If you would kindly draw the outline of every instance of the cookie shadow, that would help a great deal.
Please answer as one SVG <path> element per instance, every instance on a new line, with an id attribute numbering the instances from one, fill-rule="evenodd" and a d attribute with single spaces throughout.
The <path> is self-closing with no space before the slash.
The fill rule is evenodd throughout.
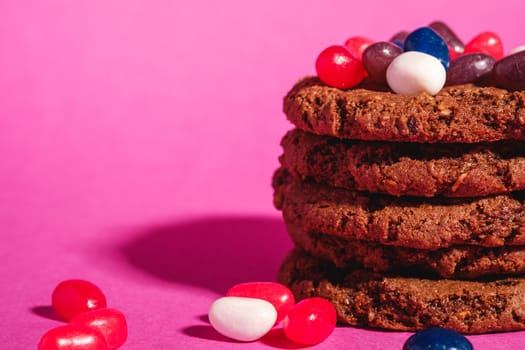
<path id="1" fill-rule="evenodd" d="M 279 266 L 292 245 L 281 218 L 275 217 L 249 216 L 229 216 L 227 217 L 206 217 L 149 228 L 138 232 L 132 239 L 121 246 L 120 251 L 128 262 L 136 268 L 163 280 L 210 289 L 222 294 L 235 283 L 250 281 L 275 281 Z"/>

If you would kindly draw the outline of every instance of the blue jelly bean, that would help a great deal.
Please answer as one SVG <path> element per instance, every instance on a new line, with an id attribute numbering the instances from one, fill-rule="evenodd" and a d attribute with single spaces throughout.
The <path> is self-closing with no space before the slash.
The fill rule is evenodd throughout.
<path id="1" fill-rule="evenodd" d="M 436 57 L 444 65 L 445 69 L 448 69 L 450 62 L 450 56 L 448 46 L 444 39 L 431 28 L 427 27 L 424 27 L 417 29 L 408 35 L 404 43 L 404 51 L 419 51 Z"/>
<path id="2" fill-rule="evenodd" d="M 473 350 L 473 345 L 465 336 L 455 331 L 444 328 L 430 328 L 423 331 L 418 332 L 411 336 L 405 343 L 402 350 Z"/>

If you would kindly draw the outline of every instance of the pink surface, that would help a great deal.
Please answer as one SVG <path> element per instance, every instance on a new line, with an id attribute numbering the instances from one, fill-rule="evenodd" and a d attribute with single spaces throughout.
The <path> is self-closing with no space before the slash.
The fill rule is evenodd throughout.
<path id="1" fill-rule="evenodd" d="M 272 207 L 271 175 L 278 162 L 280 138 L 290 126 L 281 112 L 282 97 L 298 77 L 313 73 L 313 63 L 319 50 L 353 35 L 365 35 L 377 40 L 386 39 L 399 29 L 412 29 L 442 18 L 466 41 L 480 31 L 490 29 L 500 34 L 507 49 L 524 43 L 519 35 L 525 6 L 522 0 L 506 1 L 496 9 L 490 2 L 362 1 L 242 1 L 50 0 L 46 1 L 4 0 L 0 2 L 0 224 L 1 231 L 0 342 L 2 349 L 34 349 L 44 331 L 61 323 L 54 319 L 49 307 L 51 290 L 61 279 L 86 278 L 98 284 L 107 294 L 109 305 L 121 309 L 129 319 L 130 335 L 123 349 L 230 348 L 294 348 L 277 329 L 262 340 L 248 344 L 234 343 L 214 333 L 205 319 L 210 304 L 236 282 L 274 279 L 280 261 L 291 246 L 278 212 Z M 324 349 L 400 349 L 408 334 L 340 328 L 325 342 L 313 348 Z M 525 332 L 471 337 L 477 349 L 522 349 Z"/>

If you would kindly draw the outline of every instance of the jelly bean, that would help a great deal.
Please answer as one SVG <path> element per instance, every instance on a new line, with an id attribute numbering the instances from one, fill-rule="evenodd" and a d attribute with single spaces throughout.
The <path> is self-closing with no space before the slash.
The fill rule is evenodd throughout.
<path id="1" fill-rule="evenodd" d="M 327 48 L 321 52 L 317 58 L 315 66 L 318 77 L 326 84 L 330 86 L 343 89 L 353 87 L 362 81 L 366 73 L 363 65 L 360 60 L 356 59 L 346 47 L 338 45 L 334 45 Z"/>
<path id="2" fill-rule="evenodd" d="M 103 336 L 97 329 L 82 325 L 69 325 L 61 326 L 52 329 L 45 333 L 38 344 L 38 350 L 109 350 L 109 349 Z"/>
<path id="3" fill-rule="evenodd" d="M 403 52 L 401 48 L 394 44 L 389 42 L 378 42 L 369 46 L 363 53 L 363 64 L 367 72 L 370 79 L 379 82 L 386 82 L 386 71 L 388 66 L 392 61 L 392 60 Z"/>
<path id="4" fill-rule="evenodd" d="M 97 329 L 104 337 L 109 349 L 117 349 L 123 345 L 127 339 L 128 333 L 127 323 L 123 313 L 115 309 L 107 308 L 91 310 L 77 315 L 70 320 L 69 324 L 74 325 L 83 325 Z"/>
<path id="5" fill-rule="evenodd" d="M 277 312 L 271 303 L 265 300 L 253 298 L 227 296 L 219 299 L 214 302 L 211 307 L 208 314 L 210 322 L 215 330 L 225 336 L 240 341 L 253 341 L 259 339 L 269 331 L 275 324 L 277 317 Z"/>
<path id="6" fill-rule="evenodd" d="M 291 307 L 296 303 L 293 295 L 289 288 L 279 283 L 271 282 L 248 282 L 235 285 L 226 293 L 226 296 L 246 297 L 263 299 L 271 303 L 275 308 L 277 312 L 277 318 L 276 322 L 280 322 L 285 316 Z"/>
<path id="7" fill-rule="evenodd" d="M 524 51 L 525 49 L 525 45 L 521 45 L 516 47 L 515 47 L 508 52 L 508 55 L 513 55 L 511 54 L 517 53 L 521 51 Z"/>
<path id="8" fill-rule="evenodd" d="M 408 35 L 403 46 L 405 51 L 416 51 L 425 53 L 436 57 L 443 65 L 447 70 L 450 63 L 450 56 L 447 44 L 446 43 L 443 38 L 432 29 L 428 27 L 423 27 L 418 29 L 417 29 Z"/>
<path id="9" fill-rule="evenodd" d="M 65 320 L 69 320 L 73 317 L 83 312 L 99 308 L 103 308 L 107 306 L 105 296 L 99 287 L 88 281 L 76 279 L 66 280 L 59 283 L 52 292 L 52 306 L 58 316 Z"/>
<path id="10" fill-rule="evenodd" d="M 441 21 L 435 21 L 431 23 L 430 22 L 429 27 L 436 31 L 445 41 L 452 50 L 448 50 L 454 52 L 456 57 L 462 54 L 464 50 L 464 44 L 455 33 L 448 25 Z"/>
<path id="11" fill-rule="evenodd" d="M 451 62 L 447 75 L 446 85 L 454 85 L 474 82 L 490 73 L 492 71 L 495 61 L 494 57 L 481 53 L 469 53 L 461 56 Z"/>
<path id="12" fill-rule="evenodd" d="M 525 90 L 525 51 L 521 51 L 505 57 L 495 63 L 493 70 L 493 77 L 497 84 L 500 86 L 510 90 Z"/>
<path id="13" fill-rule="evenodd" d="M 423 331 L 418 332 L 409 337 L 403 346 L 403 350 L 473 350 L 473 346 L 469 340 L 461 334 L 452 330 L 443 328 L 430 328 Z"/>
<path id="14" fill-rule="evenodd" d="M 483 32 L 474 37 L 472 40 L 465 45 L 464 53 L 474 53 L 479 52 L 487 54 L 493 57 L 497 60 L 501 59 L 504 54 L 502 42 L 498 35 L 492 32 L 488 31 L 487 32 Z"/>
<path id="15" fill-rule="evenodd" d="M 334 305 L 325 299 L 318 297 L 314 297 L 304 299 L 298 303 L 290 310 L 283 323 L 283 329 L 286 336 L 291 340 L 296 343 L 304 345 L 312 345 L 317 344 L 323 341 L 332 333 L 335 328 L 337 317 Z"/>
<path id="16" fill-rule="evenodd" d="M 395 34 L 388 40 L 391 42 L 399 42 L 404 43 L 405 40 L 409 33 L 407 32 L 409 31 L 400 31 Z"/>
<path id="17" fill-rule="evenodd" d="M 417 51 L 409 51 L 401 54 L 394 59 L 388 67 L 386 72 L 386 76 L 388 84 L 393 91 L 399 94 L 415 94 L 423 92 L 433 95 L 440 91 L 444 85 L 446 78 L 446 72 L 443 66 L 438 59 L 433 56 Z"/>
<path id="18" fill-rule="evenodd" d="M 368 38 L 363 37 L 359 36 L 349 37 L 345 42 L 344 45 L 351 53 L 354 57 L 360 60 L 362 60 L 362 56 L 365 49 L 373 43 L 374 41 Z"/>

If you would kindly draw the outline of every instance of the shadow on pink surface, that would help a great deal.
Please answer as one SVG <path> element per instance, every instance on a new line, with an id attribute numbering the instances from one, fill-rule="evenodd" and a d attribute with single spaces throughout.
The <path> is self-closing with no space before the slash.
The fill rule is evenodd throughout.
<path id="1" fill-rule="evenodd" d="M 281 261 L 292 246 L 280 217 L 240 216 L 226 217 L 206 217 L 147 229 L 121 247 L 121 251 L 129 262 L 135 267 L 161 279 L 209 289 L 223 294 L 236 283 L 250 281 L 274 281 Z"/>

